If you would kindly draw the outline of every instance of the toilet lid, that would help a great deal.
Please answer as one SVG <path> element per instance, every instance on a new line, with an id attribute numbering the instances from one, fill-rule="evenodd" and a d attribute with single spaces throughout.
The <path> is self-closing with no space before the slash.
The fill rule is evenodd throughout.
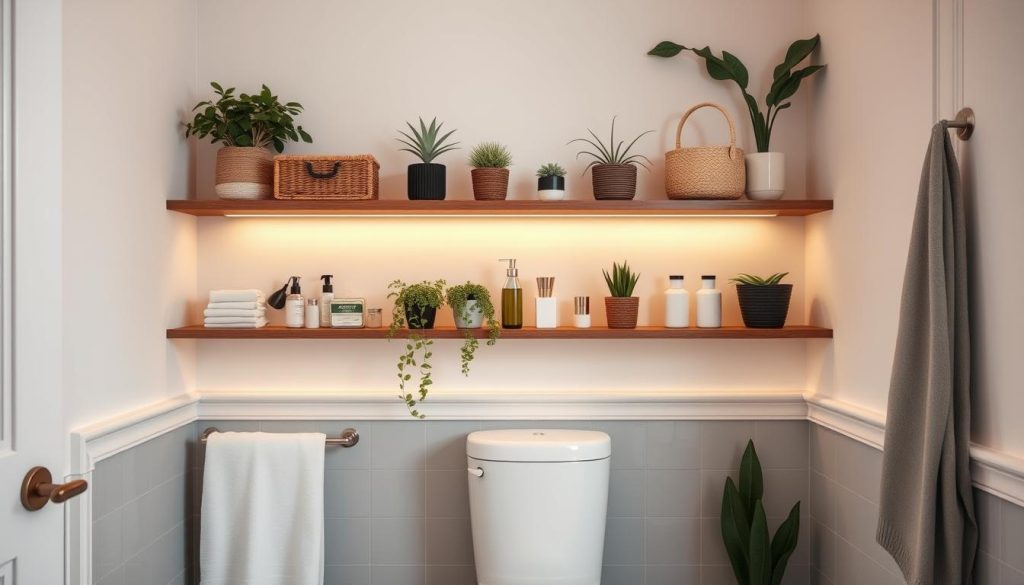
<path id="1" fill-rule="evenodd" d="M 608 458 L 611 453 L 610 437 L 604 432 L 581 430 L 547 429 L 510 429 L 481 431 L 470 433 L 467 439 L 467 455 L 472 458 L 481 460 L 505 462 L 570 462 L 598 460 Z"/>

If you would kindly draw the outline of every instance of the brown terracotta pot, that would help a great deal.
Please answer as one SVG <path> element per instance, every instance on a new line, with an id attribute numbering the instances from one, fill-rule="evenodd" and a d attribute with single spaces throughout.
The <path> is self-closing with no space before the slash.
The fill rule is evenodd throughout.
<path id="1" fill-rule="evenodd" d="M 592 167 L 593 190 L 595 199 L 602 200 L 630 200 L 634 198 L 636 193 L 637 170 L 636 165 L 625 164 L 623 165 L 596 165 Z"/>
<path id="2" fill-rule="evenodd" d="M 273 191 L 273 155 L 268 149 L 257 147 L 222 147 L 217 154 L 215 181 L 215 192 L 220 198 L 231 199 L 260 199 L 269 198 Z"/>
<path id="3" fill-rule="evenodd" d="M 636 328 L 637 324 L 639 303 L 639 297 L 605 297 L 606 313 L 609 328 L 631 329 Z"/>
<path id="4" fill-rule="evenodd" d="M 506 168 L 476 168 L 471 171 L 474 196 L 476 200 L 502 200 L 506 199 L 509 179 L 509 170 Z"/>

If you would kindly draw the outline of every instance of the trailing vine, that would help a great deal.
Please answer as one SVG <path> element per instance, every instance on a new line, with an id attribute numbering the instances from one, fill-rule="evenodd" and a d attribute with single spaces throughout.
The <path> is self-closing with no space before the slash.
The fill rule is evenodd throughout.
<path id="1" fill-rule="evenodd" d="M 500 334 L 500 327 L 495 317 L 496 312 L 488 290 L 481 285 L 468 282 L 448 288 L 446 292 L 446 301 L 456 315 L 467 321 L 472 317 L 468 309 L 468 300 L 476 300 L 475 309 L 479 311 L 486 320 L 488 331 L 488 338 L 487 345 L 494 346 Z M 464 341 L 460 351 L 461 355 L 461 367 L 463 375 L 469 375 L 470 365 L 479 346 L 479 342 L 472 329 L 463 329 Z"/>
<path id="2" fill-rule="evenodd" d="M 422 420 L 426 416 L 417 410 L 418 403 L 426 399 L 433 381 L 431 359 L 433 354 L 431 348 L 434 342 L 421 333 L 427 320 L 426 315 L 428 309 L 436 309 L 443 305 L 445 281 L 440 280 L 409 285 L 400 280 L 396 280 L 389 284 L 388 299 L 394 299 L 391 324 L 387 336 L 388 341 L 394 338 L 403 327 L 409 326 L 409 335 L 404 353 L 400 354 L 397 366 L 397 376 L 399 380 L 400 398 L 406 405 L 411 415 Z M 411 381 L 414 374 L 418 376 L 417 391 L 415 395 L 408 390 L 407 384 Z"/>

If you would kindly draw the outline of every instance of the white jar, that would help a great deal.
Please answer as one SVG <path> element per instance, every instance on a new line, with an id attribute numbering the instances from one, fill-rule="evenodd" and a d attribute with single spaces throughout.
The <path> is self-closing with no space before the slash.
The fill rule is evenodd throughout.
<path id="1" fill-rule="evenodd" d="M 557 311 L 557 299 L 554 297 L 539 297 L 535 299 L 536 301 L 536 327 L 539 329 L 550 329 L 557 328 L 558 324 Z"/>
<path id="2" fill-rule="evenodd" d="M 703 328 L 717 328 L 721 327 L 721 311 L 722 307 L 721 298 L 721 292 L 715 288 L 716 277 L 713 275 L 704 275 L 702 278 L 702 288 L 696 292 L 697 316 L 697 326 Z"/>
<path id="3" fill-rule="evenodd" d="M 319 328 L 321 323 L 321 313 L 318 299 L 314 298 L 307 299 L 307 302 L 305 312 L 305 328 Z"/>
<path id="4" fill-rule="evenodd" d="M 685 328 L 689 326 L 689 294 L 684 287 L 684 277 L 681 275 L 672 275 L 669 278 L 670 287 L 665 291 L 665 327 L 670 328 Z"/>

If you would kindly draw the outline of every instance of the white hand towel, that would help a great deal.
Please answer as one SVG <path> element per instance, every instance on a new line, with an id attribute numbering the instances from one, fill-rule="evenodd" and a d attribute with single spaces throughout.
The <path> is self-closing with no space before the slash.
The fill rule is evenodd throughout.
<path id="1" fill-rule="evenodd" d="M 228 432 L 211 434 L 207 442 L 203 485 L 200 547 L 201 585 L 323 585 L 324 577 L 324 463 L 325 435 L 321 433 L 303 433 L 289 434 Z"/>
<path id="2" fill-rule="evenodd" d="M 207 308 L 204 312 L 204 317 L 250 317 L 257 318 L 265 316 L 265 308 L 253 309 L 227 309 Z"/>
<path id="3" fill-rule="evenodd" d="M 238 309 L 247 310 L 265 308 L 265 305 L 262 299 L 255 301 L 240 301 L 210 302 L 207 307 L 209 309 Z"/>
<path id="4" fill-rule="evenodd" d="M 265 327 L 268 323 L 265 319 L 262 319 L 257 321 L 248 323 L 239 323 L 235 322 L 229 323 L 204 323 L 204 327 L 209 328 L 225 328 L 248 329 L 252 329 Z"/>
<path id="5" fill-rule="evenodd" d="M 242 290 L 211 290 L 209 294 L 209 303 L 222 302 L 253 302 L 260 301 L 264 298 L 262 291 L 255 289 L 246 289 Z"/>
<path id="6" fill-rule="evenodd" d="M 265 321 L 265 316 L 239 317 L 230 317 L 226 316 L 220 317 L 212 316 L 214 317 L 205 317 L 204 322 L 206 324 L 246 324 L 257 323 L 260 321 Z"/>

